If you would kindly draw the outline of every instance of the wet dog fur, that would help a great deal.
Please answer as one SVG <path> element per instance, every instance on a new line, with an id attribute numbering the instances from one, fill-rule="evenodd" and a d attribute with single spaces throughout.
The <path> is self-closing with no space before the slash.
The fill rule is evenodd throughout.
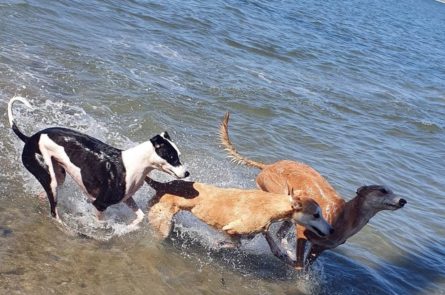
<path id="1" fill-rule="evenodd" d="M 283 160 L 270 164 L 266 164 L 249 159 L 240 155 L 233 145 L 229 138 L 228 129 L 229 113 L 226 114 L 220 127 L 220 138 L 222 145 L 236 163 L 256 168 L 261 170 L 256 179 L 257 186 L 264 191 L 275 193 L 280 193 L 289 189 L 300 190 L 309 194 L 321 207 L 323 216 L 334 229 L 334 233 L 325 237 L 319 237 L 303 226 L 295 226 L 295 232 L 297 239 L 295 267 L 301 269 L 308 265 L 312 264 L 323 251 L 334 248 L 342 244 L 349 238 L 361 230 L 377 212 L 384 210 L 396 210 L 403 207 L 408 201 L 393 193 L 388 187 L 381 185 L 373 185 L 363 186 L 357 189 L 356 196 L 349 201 L 345 201 L 335 190 L 323 176 L 310 166 L 296 161 Z M 285 221 L 277 234 L 282 238 L 292 225 Z M 306 243 L 309 239 L 311 245 L 307 257 L 304 256 Z"/>
<path id="2" fill-rule="evenodd" d="M 166 183 L 161 183 L 146 177 L 146 182 L 156 190 L 156 195 L 151 199 L 148 214 L 149 223 L 156 234 L 161 238 L 165 238 L 170 235 L 174 215 L 181 210 L 189 211 L 200 220 L 214 228 L 225 233 L 234 244 L 238 244 L 240 238 L 248 238 L 260 233 L 264 235 L 273 253 L 285 262 L 290 263 L 274 243 L 268 232 L 269 226 L 275 222 L 285 220 L 297 223 L 304 226 L 316 235 L 325 236 L 332 233 L 332 228 L 322 217 L 320 208 L 316 202 L 310 198 L 305 191 L 291 191 L 289 195 L 268 193 L 260 190 L 247 190 L 232 188 L 222 188 L 202 183 L 176 180 Z"/>
<path id="3" fill-rule="evenodd" d="M 189 175 L 179 159 L 180 152 L 166 132 L 157 135 L 145 142 L 126 150 L 122 150 L 111 146 L 97 139 L 74 130 L 58 127 L 48 128 L 40 131 L 31 136 L 27 136 L 19 129 L 13 116 L 13 106 L 14 102 L 20 102 L 31 108 L 29 103 L 24 97 L 13 97 L 8 104 L 8 116 L 11 128 L 18 137 L 25 143 L 22 154 L 22 161 L 27 170 L 34 175 L 43 187 L 49 201 L 52 217 L 60 221 L 56 208 L 58 199 L 57 188 L 64 183 L 66 173 L 72 177 L 97 210 L 98 219 L 102 218 L 102 212 L 109 206 L 123 201 L 127 205 L 133 210 L 137 217 L 130 225 L 135 226 L 143 219 L 144 214 L 132 197 L 144 182 L 144 177 L 154 169 L 162 171 L 178 178 L 183 178 Z"/>

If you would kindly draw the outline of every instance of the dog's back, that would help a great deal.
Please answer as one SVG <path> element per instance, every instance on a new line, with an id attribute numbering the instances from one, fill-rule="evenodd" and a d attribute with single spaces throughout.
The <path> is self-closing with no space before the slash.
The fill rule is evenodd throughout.
<path id="1" fill-rule="evenodd" d="M 327 180 L 314 169 L 306 164 L 288 160 L 283 160 L 272 164 L 267 165 L 261 170 L 256 179 L 257 185 L 263 190 L 274 193 L 286 193 L 288 189 L 302 190 L 308 193 L 320 206 L 326 219 L 331 224 L 335 218 L 335 212 L 345 205 L 345 201 L 336 192 L 334 188 L 329 184 Z"/>
<path id="2" fill-rule="evenodd" d="M 254 234 L 264 230 L 273 221 L 278 219 L 287 217 L 293 210 L 288 196 L 280 194 L 272 194 L 257 190 L 224 189 L 202 184 L 199 184 L 206 192 L 200 195 L 199 200 L 191 210 L 193 214 L 213 227 L 223 230 L 230 234 L 247 235 Z"/>

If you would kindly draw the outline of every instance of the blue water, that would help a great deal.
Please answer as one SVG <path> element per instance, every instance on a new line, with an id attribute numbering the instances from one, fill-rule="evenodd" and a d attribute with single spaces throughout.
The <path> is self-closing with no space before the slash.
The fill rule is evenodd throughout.
<path id="1" fill-rule="evenodd" d="M 0 237 L 0 294 L 90 293 L 123 294 L 170 293 L 174 290 L 183 294 L 445 294 L 445 197 L 445 4 L 432 0 L 381 1 L 83 1 L 0 1 L 0 97 L 3 113 L 1 138 Z M 194 180 L 230 187 L 253 187 L 256 170 L 230 164 L 218 142 L 218 125 L 226 110 L 232 113 L 230 129 L 233 142 L 243 155 L 268 163 L 283 159 L 292 159 L 308 163 L 324 175 L 347 201 L 353 197 L 356 189 L 363 184 L 384 183 L 408 200 L 406 207 L 398 211 L 378 213 L 364 229 L 341 246 L 322 255 L 309 275 L 299 275 L 283 266 L 272 256 L 261 237 L 247 244 L 237 254 L 221 255 L 210 245 L 217 235 L 187 215 L 179 218 L 178 236 L 166 243 L 156 242 L 147 228 L 129 234 L 121 231 L 122 223 L 111 223 L 111 235 L 98 232 L 91 209 L 71 182 L 61 193 L 61 210 L 67 223 L 76 230 L 89 232 L 93 240 L 70 235 L 52 222 L 47 205 L 40 205 L 35 196 L 41 189 L 20 163 L 21 143 L 8 128 L 5 103 L 14 95 L 28 96 L 35 107 L 35 111 L 16 110 L 19 125 L 29 134 L 47 126 L 67 126 L 90 134 L 124 149 L 167 129 L 180 148 Z M 108 220 L 124 220 L 131 215 L 122 205 L 109 212 Z M 153 191 L 145 188 L 135 197 L 142 207 Z"/>

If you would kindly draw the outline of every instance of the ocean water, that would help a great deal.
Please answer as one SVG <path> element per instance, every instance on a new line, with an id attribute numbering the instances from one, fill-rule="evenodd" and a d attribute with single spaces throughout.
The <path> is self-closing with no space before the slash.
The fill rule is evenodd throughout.
<path id="1" fill-rule="evenodd" d="M 90 1 L 0 1 L 0 109 L 2 113 L 0 138 L 0 294 L 215 294 L 445 294 L 445 4 L 435 0 L 373 1 L 354 0 L 338 1 Z M 182 152 L 182 159 L 192 173 L 190 179 L 226 187 L 254 188 L 257 170 L 231 164 L 218 142 L 218 126 L 225 112 L 231 111 L 230 133 L 233 142 L 243 155 L 268 163 L 283 159 L 292 159 L 308 163 L 324 175 L 346 200 L 351 199 L 360 185 L 384 183 L 409 202 L 399 211 L 378 213 L 362 231 L 334 250 L 325 252 L 308 273 L 300 274 L 285 266 L 272 255 L 262 237 L 244 243 L 239 250 L 221 250 L 214 246 L 222 236 L 186 213 L 179 213 L 173 235 L 165 241 L 156 241 L 145 221 L 139 230 L 129 232 L 126 225 L 134 216 L 124 205 L 117 205 L 107 210 L 105 223 L 97 222 L 91 207 L 71 180 L 61 189 L 59 208 L 65 227 L 50 218 L 48 204 L 39 202 L 36 196 L 42 189 L 20 162 L 22 143 L 10 130 L 7 117 L 7 103 L 15 94 L 27 97 L 35 108 L 31 111 L 17 105 L 14 112 L 19 125 L 27 135 L 49 126 L 65 126 L 87 133 L 120 148 L 127 148 L 167 130 Z M 145 186 L 135 196 L 137 203 L 144 208 L 154 191 Z M 156 177 L 167 180 L 167 176 L 157 173 Z"/>

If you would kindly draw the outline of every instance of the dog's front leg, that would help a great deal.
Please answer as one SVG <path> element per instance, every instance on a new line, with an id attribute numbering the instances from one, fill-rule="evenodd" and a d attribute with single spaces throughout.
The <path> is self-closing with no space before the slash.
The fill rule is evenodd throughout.
<path id="1" fill-rule="evenodd" d="M 281 260 L 287 264 L 292 266 L 294 265 L 294 261 L 287 255 L 281 251 L 281 250 L 275 242 L 273 238 L 268 231 L 266 231 L 262 233 L 268 243 L 271 250 L 274 255 Z"/>
<path id="2" fill-rule="evenodd" d="M 130 208 L 131 208 L 136 215 L 136 219 L 130 224 L 130 226 L 137 227 L 138 224 L 142 221 L 144 217 L 144 213 L 143 212 L 138 206 L 132 197 L 130 197 L 124 201 L 125 204 Z"/>
<path id="3" fill-rule="evenodd" d="M 306 261 L 305 267 L 307 268 L 311 266 L 319 256 L 325 249 L 316 245 L 312 245 L 308 255 Z"/>
<path id="4" fill-rule="evenodd" d="M 96 208 L 96 214 L 97 220 L 102 221 L 103 221 L 104 217 L 104 211 L 101 211 Z"/>
<path id="5" fill-rule="evenodd" d="M 300 270 L 304 269 L 304 257 L 306 245 L 307 240 L 304 234 L 305 228 L 301 226 L 296 225 L 295 228 L 295 233 L 297 241 L 296 246 L 296 261 L 295 265 L 296 269 Z"/>

